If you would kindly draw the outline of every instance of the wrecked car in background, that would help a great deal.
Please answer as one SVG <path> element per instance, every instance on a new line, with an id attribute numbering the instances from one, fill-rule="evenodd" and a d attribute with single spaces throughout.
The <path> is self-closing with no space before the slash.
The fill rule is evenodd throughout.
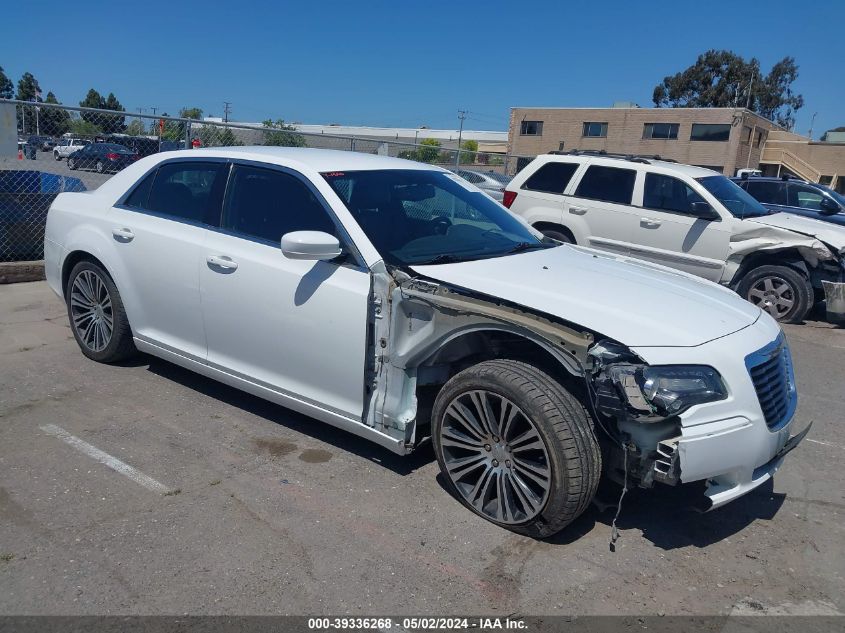
<path id="1" fill-rule="evenodd" d="M 797 395 L 789 349 L 778 324 L 765 312 L 717 284 L 648 263 L 546 239 L 471 184 L 445 170 L 410 161 L 348 152 L 293 148 L 242 147 L 170 152 L 141 159 L 89 194 L 60 194 L 49 212 L 45 241 L 47 282 L 66 302 L 72 331 L 85 357 L 111 363 L 141 350 L 407 454 L 430 436 L 446 485 L 467 508 L 497 525 L 540 538 L 561 530 L 587 509 L 602 476 L 642 486 L 699 483 L 706 509 L 728 503 L 768 480 L 806 433 L 792 434 Z"/>
<path id="2" fill-rule="evenodd" d="M 845 321 L 845 228 L 828 226 L 808 218 L 773 214 L 733 181 L 712 170 L 644 156 L 614 155 L 598 152 L 573 151 L 539 156 L 514 177 L 504 193 L 504 204 L 549 237 L 635 257 L 701 276 L 734 289 L 741 296 L 782 322 L 801 322 L 817 300 L 826 298 L 830 321 Z"/>

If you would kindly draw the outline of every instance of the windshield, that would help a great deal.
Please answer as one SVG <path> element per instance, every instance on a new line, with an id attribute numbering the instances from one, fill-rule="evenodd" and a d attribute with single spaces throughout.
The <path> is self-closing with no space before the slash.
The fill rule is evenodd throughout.
<path id="1" fill-rule="evenodd" d="M 515 252 L 553 246 L 543 242 L 504 208 L 454 174 L 427 170 L 378 170 L 374 171 L 333 172 L 322 174 L 344 203 L 375 247 L 388 262 L 401 265 L 456 262 L 495 257 Z"/>
<path id="2" fill-rule="evenodd" d="M 830 188 L 822 186 L 821 188 L 825 190 L 828 194 L 844 208 L 845 208 L 845 196 Z"/>
<path id="3" fill-rule="evenodd" d="M 698 178 L 697 181 L 724 205 L 733 216 L 740 218 L 757 217 L 774 213 L 767 209 L 743 189 L 726 177 L 721 175 Z"/>

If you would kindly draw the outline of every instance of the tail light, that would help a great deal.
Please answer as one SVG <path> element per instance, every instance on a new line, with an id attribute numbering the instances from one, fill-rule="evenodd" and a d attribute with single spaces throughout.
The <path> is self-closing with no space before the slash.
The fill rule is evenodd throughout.
<path id="1" fill-rule="evenodd" d="M 138 153 L 132 155 L 132 160 L 134 161 L 139 160 L 140 156 L 141 155 L 137 154 Z"/>
<path id="2" fill-rule="evenodd" d="M 114 161 L 119 159 L 119 155 L 116 153 L 111 152 L 106 154 L 106 158 L 111 161 Z"/>
<path id="3" fill-rule="evenodd" d="M 508 208 L 510 208 L 517 196 L 517 192 L 505 190 L 503 197 L 503 205 Z"/>

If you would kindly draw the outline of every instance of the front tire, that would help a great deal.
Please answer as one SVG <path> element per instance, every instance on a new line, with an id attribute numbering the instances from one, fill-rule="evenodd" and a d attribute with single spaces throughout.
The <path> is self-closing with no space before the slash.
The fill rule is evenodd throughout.
<path id="1" fill-rule="evenodd" d="M 563 243 L 571 244 L 576 242 L 568 235 L 564 233 L 550 229 L 546 229 L 541 231 L 545 236 Z"/>
<path id="2" fill-rule="evenodd" d="M 75 159 L 71 158 L 67 158 L 67 166 L 69 170 L 75 170 L 76 168 L 76 163 Z"/>
<path id="3" fill-rule="evenodd" d="M 794 323 L 803 321 L 812 306 L 813 290 L 809 280 L 791 267 L 772 265 L 764 265 L 749 271 L 741 280 L 737 286 L 737 293 L 743 298 L 763 309 L 779 322 Z"/>
<path id="4" fill-rule="evenodd" d="M 76 264 L 70 274 L 65 293 L 68 315 L 74 336 L 83 354 L 93 360 L 104 363 L 112 363 L 125 359 L 136 352 L 130 327 L 120 295 L 110 276 L 98 265 L 90 261 L 83 261 Z"/>
<path id="5" fill-rule="evenodd" d="M 61 157 L 57 151 L 54 151 L 53 153 L 55 161 L 61 161 Z"/>
<path id="6" fill-rule="evenodd" d="M 461 372 L 448 381 L 437 396 L 432 413 L 434 450 L 447 487 L 470 510 L 488 520 L 509 530 L 537 538 L 544 538 L 556 533 L 572 522 L 585 510 L 595 494 L 601 471 L 600 451 L 591 420 L 583 406 L 555 380 L 535 367 L 518 361 L 495 360 L 480 363 Z"/>
<path id="7" fill-rule="evenodd" d="M 97 173 L 103 173 L 104 171 L 104 165 L 102 161 L 97 161 L 95 168 Z"/>

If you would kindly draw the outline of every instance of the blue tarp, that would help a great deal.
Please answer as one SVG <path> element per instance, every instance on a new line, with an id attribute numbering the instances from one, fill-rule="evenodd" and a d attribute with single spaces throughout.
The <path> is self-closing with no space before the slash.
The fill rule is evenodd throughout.
<path id="1" fill-rule="evenodd" d="M 13 261 L 36 260 L 43 258 L 43 240 L 47 214 L 50 206 L 57 195 L 62 192 L 79 192 L 87 190 L 83 182 L 77 178 L 31 170 L 0 170 L 0 261 Z"/>

